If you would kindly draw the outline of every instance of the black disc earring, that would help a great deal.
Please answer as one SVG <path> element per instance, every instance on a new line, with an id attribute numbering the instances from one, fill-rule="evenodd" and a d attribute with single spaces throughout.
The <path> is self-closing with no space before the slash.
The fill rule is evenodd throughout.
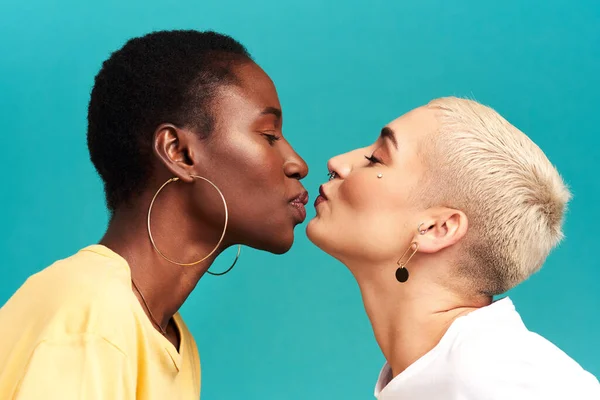
<path id="1" fill-rule="evenodd" d="M 403 283 L 407 281 L 409 277 L 409 273 L 407 269 L 403 266 L 399 268 L 396 271 L 395 275 L 397 280 L 401 283 Z"/>
<path id="2" fill-rule="evenodd" d="M 417 251 L 419 246 L 417 242 L 412 242 L 404 253 L 397 262 L 397 264 L 399 267 L 396 271 L 395 275 L 397 280 L 401 283 L 403 283 L 407 281 L 409 277 L 409 273 L 406 266 L 411 259 Z"/>

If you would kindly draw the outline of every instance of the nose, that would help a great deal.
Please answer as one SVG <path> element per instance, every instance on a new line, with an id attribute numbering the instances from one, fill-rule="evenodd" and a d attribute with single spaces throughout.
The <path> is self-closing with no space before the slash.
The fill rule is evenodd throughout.
<path id="1" fill-rule="evenodd" d="M 295 152 L 291 146 L 289 146 L 289 151 L 286 152 L 284 166 L 284 172 L 287 177 L 294 179 L 300 180 L 306 177 L 308 173 L 308 166 L 302 157 L 301 157 Z"/>
<path id="2" fill-rule="evenodd" d="M 336 173 L 339 177 L 343 179 L 347 177 L 352 171 L 354 167 L 360 160 L 364 159 L 364 156 L 361 156 L 362 149 L 356 149 L 356 150 L 333 157 L 329 160 L 327 164 L 328 170 Z"/>

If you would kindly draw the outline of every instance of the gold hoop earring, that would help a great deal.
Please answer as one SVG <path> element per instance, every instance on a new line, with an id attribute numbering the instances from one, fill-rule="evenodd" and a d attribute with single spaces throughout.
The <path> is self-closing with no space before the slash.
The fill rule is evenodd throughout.
<path id="1" fill-rule="evenodd" d="M 220 246 L 224 238 L 228 224 L 228 208 L 224 196 L 218 187 L 210 180 L 201 176 L 193 175 L 189 175 L 195 179 L 200 179 L 205 181 L 216 189 L 222 200 L 225 210 L 225 218 L 223 231 L 217 244 L 210 253 L 201 259 L 190 263 L 180 263 L 169 258 L 158 249 L 154 240 L 151 229 L 151 214 L 154 203 L 159 194 L 168 184 L 178 181 L 180 178 L 175 177 L 168 180 L 159 188 L 153 197 L 149 207 L 147 219 L 147 226 L 150 242 L 157 253 L 168 262 L 181 266 L 191 266 L 199 264 L 209 258 Z M 223 272 L 218 273 L 214 273 L 208 270 L 207 271 L 209 274 L 217 276 L 223 275 L 230 271 L 234 267 L 238 260 L 241 250 L 241 245 L 238 245 L 238 250 L 234 262 L 228 269 Z"/>
<path id="2" fill-rule="evenodd" d="M 402 283 L 406 282 L 409 277 L 409 273 L 406 266 L 411 259 L 415 254 L 419 247 L 417 242 L 412 242 L 410 245 L 397 262 L 397 264 L 399 267 L 396 271 L 395 275 L 397 280 Z M 402 261 L 409 252 L 411 253 L 406 260 Z"/>

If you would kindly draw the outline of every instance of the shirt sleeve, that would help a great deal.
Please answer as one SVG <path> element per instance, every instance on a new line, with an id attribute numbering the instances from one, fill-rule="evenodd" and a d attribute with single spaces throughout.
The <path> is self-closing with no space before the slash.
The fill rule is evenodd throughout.
<path id="1" fill-rule="evenodd" d="M 135 399 L 135 382 L 127 366 L 127 356 L 119 349 L 102 337 L 89 334 L 70 338 L 59 342 L 44 341 L 37 346 L 30 359 L 14 398 L 18 400 L 43 399 L 50 400 L 73 400 L 77 399 L 96 400 L 105 399 L 124 400 Z"/>

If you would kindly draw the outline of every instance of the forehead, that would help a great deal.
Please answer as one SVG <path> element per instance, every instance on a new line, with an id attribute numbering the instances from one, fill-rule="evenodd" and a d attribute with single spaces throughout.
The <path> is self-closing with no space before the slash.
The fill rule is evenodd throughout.
<path id="1" fill-rule="evenodd" d="M 213 99 L 213 105 L 216 114 L 228 120 L 235 119 L 250 119 L 255 118 L 261 115 L 265 109 L 281 109 L 277 93 L 274 84 L 267 74 L 256 64 L 252 62 L 247 62 L 232 68 L 236 79 L 235 83 L 219 87 Z"/>
<path id="2" fill-rule="evenodd" d="M 398 142 L 413 142 L 417 144 L 428 138 L 431 134 L 435 133 L 439 128 L 439 122 L 436 116 L 436 111 L 425 106 L 423 106 L 412 110 L 387 124 L 387 126 L 395 132 Z"/>
<path id="3" fill-rule="evenodd" d="M 231 90 L 236 91 L 244 97 L 255 102 L 259 103 L 264 107 L 275 107 L 279 108 L 279 101 L 276 89 L 273 82 L 260 66 L 253 62 L 245 62 L 245 63 L 235 66 L 233 70 L 237 80 L 237 84 L 232 86 L 226 87 L 225 90 Z"/>

